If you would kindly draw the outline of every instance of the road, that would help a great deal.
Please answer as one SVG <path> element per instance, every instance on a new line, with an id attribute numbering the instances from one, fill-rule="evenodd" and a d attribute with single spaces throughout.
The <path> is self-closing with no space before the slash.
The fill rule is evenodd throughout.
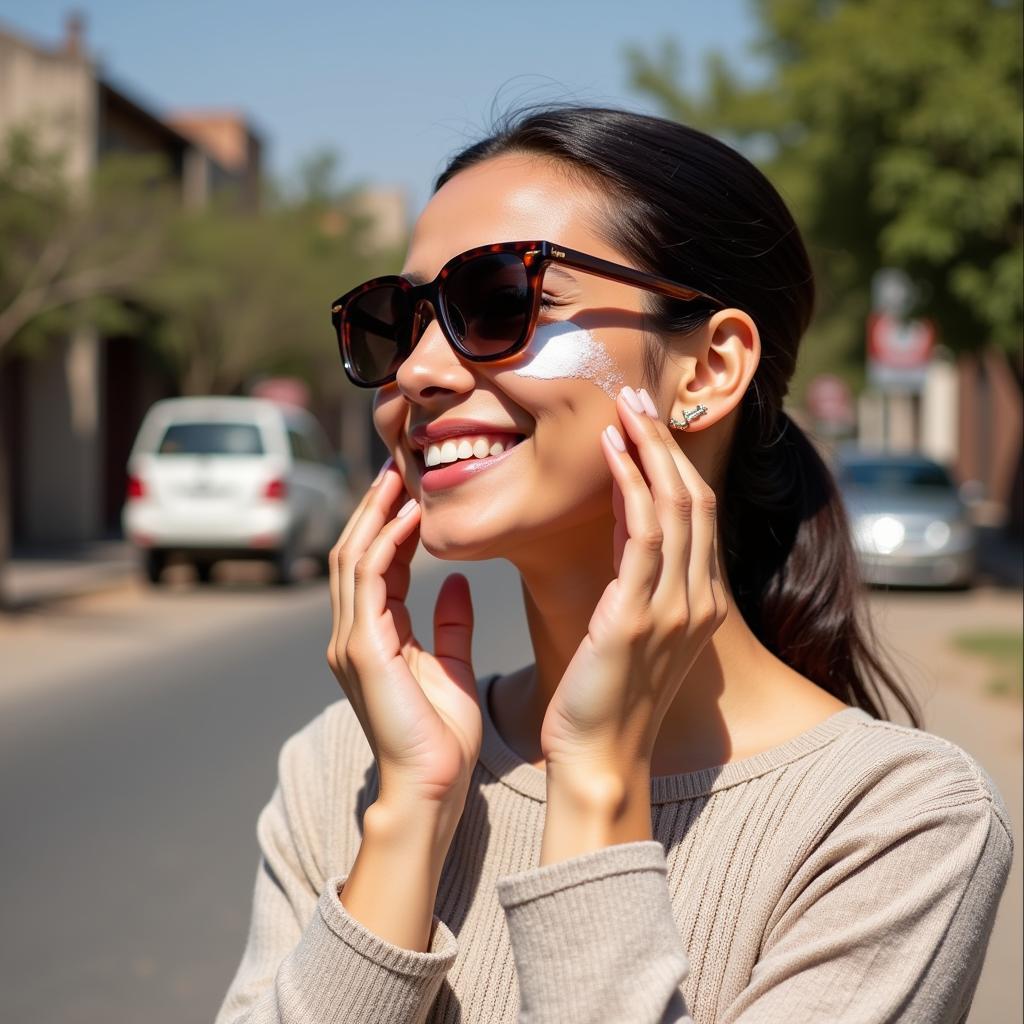
<path id="1" fill-rule="evenodd" d="M 0 936 L 0 983 L 6 1024 L 176 1024 L 211 1021 L 241 954 L 257 857 L 254 821 L 274 786 L 277 753 L 284 739 L 340 694 L 322 658 L 330 616 L 326 587 L 312 579 L 286 592 L 243 580 L 199 590 L 182 581 L 158 593 L 130 586 L 0 623 L 0 855 L 4 927 Z M 948 632 L 973 625 L 1020 627 L 1021 594 L 987 589 L 968 594 L 874 594 L 873 618 L 926 707 L 927 728 L 967 748 L 993 776 L 1012 811 L 1020 851 L 1021 735 L 1019 702 L 988 695 L 980 665 L 943 645 Z M 510 670 L 529 658 L 516 574 L 504 563 L 452 567 L 423 556 L 416 565 L 410 604 L 420 636 L 428 638 L 433 596 L 444 573 L 458 568 L 471 576 L 478 621 L 475 643 L 477 672 Z M 1021 1015 L 1021 872 L 1019 851 L 972 1016 L 972 1024 L 1002 1024 Z"/>

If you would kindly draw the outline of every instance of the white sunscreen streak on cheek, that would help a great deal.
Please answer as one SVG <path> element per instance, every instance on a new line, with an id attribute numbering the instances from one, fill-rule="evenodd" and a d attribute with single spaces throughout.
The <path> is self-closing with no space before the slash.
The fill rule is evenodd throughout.
<path id="1" fill-rule="evenodd" d="M 603 345 L 589 332 L 573 322 L 568 320 L 538 326 L 524 354 L 524 362 L 511 371 L 523 377 L 547 380 L 568 379 L 582 379 L 593 383 L 614 400 L 624 383 L 615 363 Z"/>

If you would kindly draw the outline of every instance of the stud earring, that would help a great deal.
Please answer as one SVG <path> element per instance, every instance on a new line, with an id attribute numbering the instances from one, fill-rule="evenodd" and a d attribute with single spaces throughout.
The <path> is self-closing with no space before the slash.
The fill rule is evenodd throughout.
<path id="1" fill-rule="evenodd" d="M 669 421 L 669 426 L 676 429 L 687 430 L 691 421 L 700 417 L 709 411 L 707 406 L 700 404 L 691 411 L 684 410 L 682 414 L 683 420 L 681 421 L 671 417 Z"/>

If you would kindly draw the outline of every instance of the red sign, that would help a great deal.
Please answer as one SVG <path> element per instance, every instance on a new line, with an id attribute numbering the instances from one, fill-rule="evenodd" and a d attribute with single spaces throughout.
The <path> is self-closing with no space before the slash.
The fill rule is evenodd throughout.
<path id="1" fill-rule="evenodd" d="M 934 324 L 928 320 L 902 321 L 888 314 L 881 313 L 870 315 L 868 323 L 868 359 L 884 367 L 906 369 L 924 367 L 930 360 L 935 340 Z"/>

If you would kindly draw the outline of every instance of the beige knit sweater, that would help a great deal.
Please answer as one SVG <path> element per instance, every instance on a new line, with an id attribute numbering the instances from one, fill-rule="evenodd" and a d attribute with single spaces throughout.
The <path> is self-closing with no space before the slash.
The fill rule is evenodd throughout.
<path id="1" fill-rule="evenodd" d="M 407 950 L 382 940 L 347 913 L 337 894 L 359 849 L 361 817 L 377 793 L 374 758 L 348 702 L 335 702 L 282 746 L 278 785 L 256 824 L 261 853 L 247 945 L 215 1023 L 360 1024 L 583 1024 L 712 1024 L 841 1024 L 961 1022 L 968 1012 L 1013 852 L 1008 815 L 987 773 L 958 747 L 925 732 L 879 721 L 859 709 L 847 708 L 781 746 L 724 767 L 651 779 L 653 840 L 620 844 L 538 868 L 545 809 L 545 774 L 505 745 L 488 710 L 489 679 L 480 682 L 485 735 L 473 782 L 440 882 L 430 951 Z"/>

